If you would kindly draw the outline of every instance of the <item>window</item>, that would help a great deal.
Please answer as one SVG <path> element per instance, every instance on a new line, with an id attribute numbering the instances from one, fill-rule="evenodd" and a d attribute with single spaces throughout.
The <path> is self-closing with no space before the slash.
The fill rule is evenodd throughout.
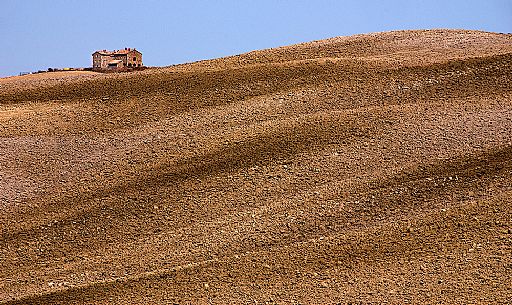
<path id="1" fill-rule="evenodd" d="M 136 61 L 136 57 L 133 57 L 133 61 Z"/>

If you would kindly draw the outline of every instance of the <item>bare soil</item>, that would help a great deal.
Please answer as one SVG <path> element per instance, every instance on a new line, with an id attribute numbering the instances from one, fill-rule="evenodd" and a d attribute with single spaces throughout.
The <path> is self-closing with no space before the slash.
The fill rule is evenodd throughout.
<path id="1" fill-rule="evenodd" d="M 472 31 L 434 30 L 430 31 L 404 31 L 341 37 L 207 61 L 123 74 L 55 73 L 0 79 L 0 304 L 321 304 L 413 303 L 508 304 L 512 298 L 512 35 Z"/>

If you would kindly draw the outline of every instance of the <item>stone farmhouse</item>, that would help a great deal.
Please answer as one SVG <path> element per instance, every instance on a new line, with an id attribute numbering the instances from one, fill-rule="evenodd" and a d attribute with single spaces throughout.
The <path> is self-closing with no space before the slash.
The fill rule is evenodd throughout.
<path id="1" fill-rule="evenodd" d="M 97 51 L 92 54 L 93 62 L 93 70 L 113 70 L 127 68 L 134 68 L 143 66 L 142 59 L 142 53 L 135 49 L 127 48 L 121 50 L 108 51 L 106 50 Z"/>

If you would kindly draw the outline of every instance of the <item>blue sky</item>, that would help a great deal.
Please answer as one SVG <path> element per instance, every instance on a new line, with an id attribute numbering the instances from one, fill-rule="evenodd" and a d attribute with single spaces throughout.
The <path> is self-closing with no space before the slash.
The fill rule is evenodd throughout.
<path id="1" fill-rule="evenodd" d="M 512 29 L 512 0 L 456 0 L 400 1 L 268 0 L 189 0 L 185 1 L 129 0 L 0 0 L 2 15 L 0 19 L 0 77 L 17 74 L 23 71 L 45 70 L 49 67 L 86 67 L 91 65 L 91 53 L 98 49 L 120 49 L 126 47 L 134 47 L 142 51 L 145 65 L 161 66 L 231 55 L 261 49 L 333 37 L 363 33 L 405 29 L 459 28 L 510 33 Z"/>

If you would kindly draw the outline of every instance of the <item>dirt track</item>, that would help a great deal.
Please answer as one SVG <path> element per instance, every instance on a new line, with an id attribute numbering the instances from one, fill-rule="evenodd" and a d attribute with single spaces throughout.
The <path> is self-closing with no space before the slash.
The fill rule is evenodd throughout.
<path id="1" fill-rule="evenodd" d="M 512 35 L 481 32 L 436 30 L 395 32 L 336 38 L 208 61 L 125 74 L 46 74 L 0 79 L 0 304 L 35 304 L 276 303 L 327 304 L 344 303 L 511 303 L 512 295 Z"/>

